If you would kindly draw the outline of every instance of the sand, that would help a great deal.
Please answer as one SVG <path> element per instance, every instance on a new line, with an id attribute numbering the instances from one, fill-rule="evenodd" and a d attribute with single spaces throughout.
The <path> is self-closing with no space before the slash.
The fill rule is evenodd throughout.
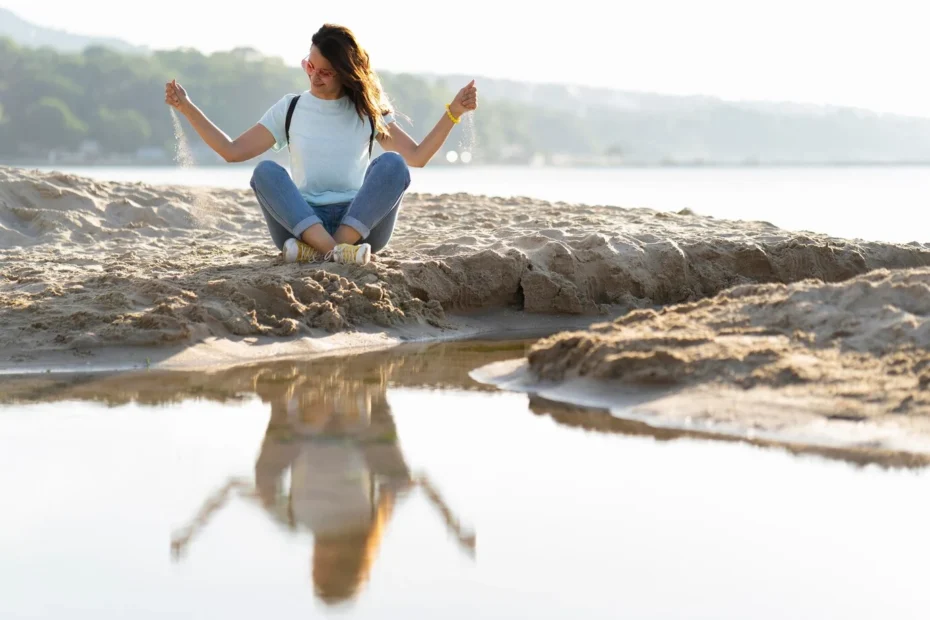
<path id="1" fill-rule="evenodd" d="M 408 194 L 392 244 L 369 265 L 285 264 L 268 237 L 263 218 L 251 191 L 102 182 L 71 175 L 0 167 L 0 370 L 8 372 L 138 366 L 219 368 L 249 361 L 393 346 L 405 340 L 454 338 L 499 331 L 561 333 L 540 341 L 522 361 L 493 364 L 475 372 L 479 380 L 557 401 L 607 408 L 621 418 L 679 431 L 892 455 L 899 461 L 930 455 L 930 356 L 926 353 L 930 338 L 930 246 L 876 243 L 780 229 L 766 222 L 729 221 L 693 214 L 545 202 L 527 198 Z"/>
<path id="2" fill-rule="evenodd" d="M 790 284 L 740 285 L 705 300 L 655 309 L 638 310 L 583 331 L 563 333 L 538 341 L 522 363 L 492 365 L 478 372 L 485 380 L 501 382 L 557 400 L 606 407 L 622 418 L 643 421 L 660 428 L 683 429 L 750 438 L 768 438 L 896 455 L 930 455 L 930 267 L 895 271 L 880 269 L 836 284 L 811 280 Z"/>
<path id="3" fill-rule="evenodd" d="M 8 369 L 41 361 L 55 352 L 87 361 L 105 350 L 184 350 L 209 341 L 235 359 L 271 342 L 340 348 L 367 339 L 433 337 L 460 333 L 464 318 L 480 312 L 505 311 L 519 314 L 527 326 L 543 316 L 596 318 L 638 308 L 700 300 L 734 286 L 764 282 L 793 282 L 810 277 L 836 283 L 877 268 L 904 268 L 930 264 L 930 248 L 921 244 L 900 245 L 845 240 L 782 230 L 764 222 L 724 221 L 692 214 L 551 203 L 525 198 L 496 198 L 468 195 L 407 195 L 393 243 L 368 266 L 325 264 L 286 265 L 270 240 L 252 191 L 102 182 L 71 175 L 0 167 L 0 365 Z"/>

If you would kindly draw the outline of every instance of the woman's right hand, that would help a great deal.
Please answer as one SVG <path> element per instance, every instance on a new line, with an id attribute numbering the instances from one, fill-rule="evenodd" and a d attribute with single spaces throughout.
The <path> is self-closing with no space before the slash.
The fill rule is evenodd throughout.
<path id="1" fill-rule="evenodd" d="M 165 84 L 165 103 L 182 112 L 191 104 L 190 98 L 184 88 L 174 80 Z"/>

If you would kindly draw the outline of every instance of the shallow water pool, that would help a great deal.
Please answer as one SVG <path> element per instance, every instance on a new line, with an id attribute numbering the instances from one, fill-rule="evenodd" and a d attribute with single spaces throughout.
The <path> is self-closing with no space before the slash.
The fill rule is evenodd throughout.
<path id="1" fill-rule="evenodd" d="M 150 372 L 9 378 L 0 383 L 0 487 L 4 491 L 0 533 L 0 618 L 274 618 L 338 616 L 342 618 L 823 618 L 926 617 L 930 596 L 923 568 L 930 549 L 925 525 L 930 514 L 929 471 L 884 468 L 773 448 L 707 441 L 495 390 L 469 380 L 468 371 L 489 362 L 522 356 L 528 342 L 481 341 L 410 347 L 337 359 L 256 365 L 211 373 Z"/>

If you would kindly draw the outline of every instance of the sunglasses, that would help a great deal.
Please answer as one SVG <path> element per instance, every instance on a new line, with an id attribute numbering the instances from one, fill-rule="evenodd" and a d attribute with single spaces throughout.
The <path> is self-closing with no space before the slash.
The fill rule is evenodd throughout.
<path id="1" fill-rule="evenodd" d="M 311 76 L 315 74 L 324 79 L 329 79 L 335 77 L 335 72 L 328 70 L 315 68 L 309 59 L 309 54 L 301 60 L 301 65 L 307 74 Z"/>

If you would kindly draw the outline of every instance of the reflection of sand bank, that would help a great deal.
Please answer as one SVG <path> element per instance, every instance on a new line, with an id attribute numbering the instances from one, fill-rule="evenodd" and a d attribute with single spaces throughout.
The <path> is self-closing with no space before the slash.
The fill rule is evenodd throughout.
<path id="1" fill-rule="evenodd" d="M 531 341 L 504 341 L 486 340 L 415 345 L 401 345 L 388 350 L 339 357 L 305 360 L 283 360 L 259 364 L 241 365 L 214 371 L 169 371 L 153 370 L 115 373 L 41 374 L 14 376 L 0 376 L 0 404 L 21 404 L 70 401 L 91 401 L 113 406 L 135 403 L 143 405 L 168 405 L 198 399 L 220 402 L 233 402 L 252 394 L 268 394 L 268 404 L 286 397 L 289 403 L 294 394 L 305 406 L 314 403 L 355 402 L 351 386 L 382 385 L 491 391 L 495 389 L 472 380 L 468 375 L 469 371 L 485 362 L 518 358 L 526 354 Z M 304 417 L 315 415 L 303 412 Z"/>
<path id="2" fill-rule="evenodd" d="M 530 350 L 530 341 L 467 341 L 424 345 L 404 345 L 387 350 L 337 358 L 323 358 L 307 361 L 286 361 L 234 367 L 214 372 L 149 371 L 113 374 L 48 375 L 44 374 L 0 378 L 0 403 L 12 404 L 90 400 L 116 406 L 131 403 L 163 405 L 198 399 L 226 402 L 238 400 L 254 393 L 264 393 L 268 385 L 277 384 L 297 394 L 305 411 L 300 424 L 283 424 L 279 432 L 270 427 L 269 433 L 280 432 L 279 439 L 307 437 L 323 427 L 331 415 L 312 412 L 313 403 L 370 403 L 369 397 L 352 398 L 352 388 L 340 394 L 337 386 L 379 385 L 489 391 L 496 390 L 487 371 L 499 363 L 511 370 Z M 782 446 L 795 453 L 815 454 L 857 463 L 877 463 L 891 465 L 918 465 L 930 462 L 930 455 L 880 449 L 874 446 L 809 444 L 787 441 L 783 438 L 727 432 L 724 427 L 702 429 L 699 425 L 656 425 L 654 420 L 617 419 L 602 409 L 615 403 L 619 390 L 608 382 L 596 381 L 593 388 L 585 394 L 592 408 L 573 407 L 539 397 L 530 398 L 530 410 L 551 415 L 560 423 L 600 432 L 650 436 L 662 440 L 690 437 L 747 440 L 757 445 Z M 635 394 L 623 396 L 628 401 L 636 397 L 643 404 L 655 396 L 634 385 Z M 552 398 L 559 398 L 557 382 L 542 391 Z M 313 385 L 326 385 L 325 394 L 309 397 Z M 378 438 L 377 425 L 367 430 L 367 436 Z M 342 425 L 358 416 L 349 413 Z M 839 419 L 849 427 L 858 426 L 853 422 Z M 526 382 L 527 375 L 519 372 L 519 381 Z M 521 385 L 504 385 L 520 390 Z"/>
<path id="3" fill-rule="evenodd" d="M 467 195 L 409 196 L 393 244 L 369 266 L 282 265 L 266 234 L 264 221 L 250 192 L 102 182 L 69 175 L 0 168 L 0 307 L 2 364 L 31 361 L 44 352 L 59 350 L 88 355 L 101 347 L 186 347 L 212 337 L 224 342 L 260 337 L 282 342 L 363 328 L 389 333 L 398 329 L 454 327 L 450 311 L 514 308 L 531 312 L 575 315 L 698 300 L 735 285 L 760 282 L 789 282 L 811 277 L 839 281 L 878 267 L 901 268 L 930 264 L 930 252 L 922 246 L 855 242 L 784 231 L 765 223 L 724 221 L 687 214 L 555 204 L 529 199 L 502 199 Z M 197 205 L 207 191 L 212 205 L 207 223 Z"/>
<path id="4" fill-rule="evenodd" d="M 787 285 L 742 285 L 706 300 L 654 310 L 640 310 L 582 332 L 563 333 L 541 341 L 532 348 L 522 368 L 488 368 L 475 374 L 491 381 L 509 380 L 511 387 L 538 392 L 550 399 L 611 407 L 619 417 L 644 421 L 655 426 L 767 440 L 783 440 L 886 456 L 893 460 L 923 462 L 930 460 L 930 299 L 930 268 L 891 272 L 880 270 L 835 285 L 810 281 Z"/>

